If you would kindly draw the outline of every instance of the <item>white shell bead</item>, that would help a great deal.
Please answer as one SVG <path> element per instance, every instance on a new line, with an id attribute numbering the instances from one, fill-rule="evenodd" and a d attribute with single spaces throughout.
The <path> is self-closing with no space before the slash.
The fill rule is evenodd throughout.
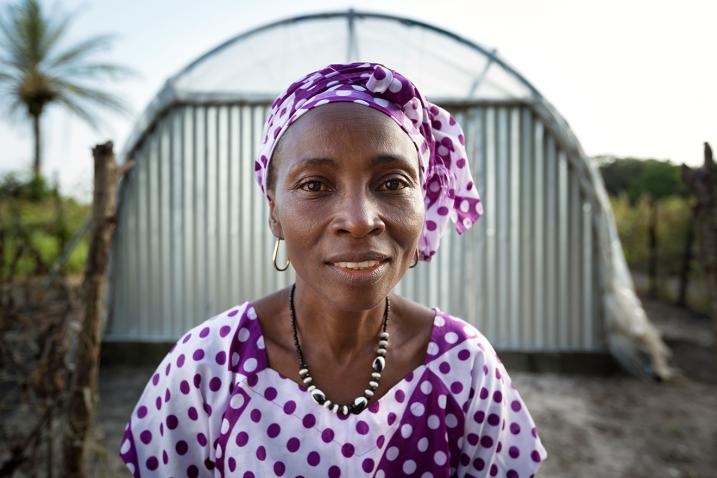
<path id="1" fill-rule="evenodd" d="M 327 399 L 326 399 L 322 406 L 325 408 L 330 409 L 330 408 L 332 405 L 333 404 L 331 400 Z"/>
<path id="2" fill-rule="evenodd" d="M 318 404 L 321 400 L 325 400 L 325 394 L 320 389 L 316 388 L 315 389 L 311 391 L 311 395 Z"/>
<path id="3" fill-rule="evenodd" d="M 299 369 L 299 373 L 302 377 L 308 375 L 309 372 L 308 369 L 304 368 L 300 370 Z"/>
<path id="4" fill-rule="evenodd" d="M 316 389 L 316 386 L 312 384 L 312 385 L 309 386 L 307 390 L 309 393 L 315 389 Z"/>
<path id="5" fill-rule="evenodd" d="M 378 387 L 378 383 L 375 381 L 370 381 L 369 383 L 369 387 L 374 388 L 374 389 Z"/>
<path id="6" fill-rule="evenodd" d="M 381 372 L 385 367 L 385 360 L 383 356 L 379 356 L 374 359 L 374 361 L 372 365 L 374 371 L 377 372 Z"/>
<path id="7" fill-rule="evenodd" d="M 312 377 L 308 376 L 303 379 L 304 384 L 308 385 L 308 384 L 312 382 Z"/>
<path id="8" fill-rule="evenodd" d="M 389 335 L 389 333 L 387 332 L 381 332 L 380 337 L 382 339 L 388 339 Z"/>
<path id="9" fill-rule="evenodd" d="M 380 349 L 381 348 L 386 348 L 388 344 L 387 340 L 380 340 L 378 345 Z"/>
<path id="10" fill-rule="evenodd" d="M 365 390 L 364 391 L 364 395 L 370 398 L 371 397 L 373 397 L 374 393 L 372 390 L 368 389 L 367 389 Z"/>
<path id="11" fill-rule="evenodd" d="M 378 355 L 384 357 L 385 357 L 386 351 L 385 349 L 378 349 L 377 352 Z"/>
<path id="12" fill-rule="evenodd" d="M 371 374 L 372 378 L 377 380 L 381 378 L 381 373 L 377 372 L 372 372 Z"/>
<path id="13" fill-rule="evenodd" d="M 365 406 L 366 404 L 367 406 L 367 399 L 364 397 L 357 397 L 354 401 L 354 405 L 360 406 L 359 405 Z"/>

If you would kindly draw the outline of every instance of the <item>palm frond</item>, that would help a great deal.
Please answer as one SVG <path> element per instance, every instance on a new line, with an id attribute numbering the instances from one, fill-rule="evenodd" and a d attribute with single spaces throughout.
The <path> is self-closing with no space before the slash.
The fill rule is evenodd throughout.
<path id="1" fill-rule="evenodd" d="M 6 100 L 0 103 L 0 107 L 3 111 L 3 119 L 8 123 L 12 125 L 19 125 L 27 120 L 28 116 L 28 110 L 26 105 L 17 91 L 17 85 L 12 83 L 6 83 L 4 88 L 0 92 L 0 97 L 4 97 Z"/>
<path id="2" fill-rule="evenodd" d="M 88 86 L 75 83 L 62 79 L 54 78 L 53 82 L 59 94 L 71 100 L 75 97 L 78 99 L 88 101 L 97 106 L 123 114 L 129 115 L 133 114 L 131 110 L 124 100 L 113 94 Z"/>
<path id="3" fill-rule="evenodd" d="M 22 69 L 27 61 L 24 57 L 24 52 L 26 48 L 24 44 L 26 40 L 21 23 L 17 17 L 21 14 L 16 6 L 9 6 L 7 9 L 9 13 L 8 18 L 0 16 L 0 55 L 2 55 L 2 62 L 18 69 Z"/>
<path id="4" fill-rule="evenodd" d="M 58 54 L 52 58 L 48 58 L 47 63 L 48 68 L 54 68 L 80 60 L 99 51 L 107 50 L 111 47 L 111 43 L 117 35 L 104 34 L 96 36 L 82 41 L 63 52 Z"/>
<path id="5" fill-rule="evenodd" d="M 47 30 L 43 40 L 43 49 L 46 57 L 51 56 L 52 52 L 60 43 L 69 28 L 77 13 L 65 14 L 59 11 L 59 4 L 55 3 L 55 10 L 47 16 L 48 24 Z"/>
<path id="6" fill-rule="evenodd" d="M 0 83 L 7 82 L 11 82 L 16 81 L 17 77 L 15 76 L 11 70 L 3 71 L 3 69 L 1 69 L 4 65 L 0 64 Z"/>
<path id="7" fill-rule="evenodd" d="M 96 115 L 93 115 L 88 107 L 82 104 L 75 99 L 62 94 L 57 97 L 57 102 L 63 105 L 86 123 L 96 132 L 99 130 L 99 123 L 97 120 Z"/>
<path id="8" fill-rule="evenodd" d="M 0 71 L 0 108 L 4 104 L 8 105 L 8 112 L 12 112 L 15 106 L 11 106 L 14 99 L 19 99 L 20 95 L 16 94 L 19 82 L 16 79 L 12 71 L 5 73 L 7 72 Z M 6 117 L 5 119 L 10 119 Z"/>
<path id="9" fill-rule="evenodd" d="M 10 40 L 14 47 L 10 52 L 16 56 L 15 61 L 19 64 L 26 64 L 30 65 L 39 63 L 42 59 L 41 43 L 45 34 L 47 22 L 43 16 L 41 5 L 35 0 L 25 0 L 17 5 L 15 13 L 11 18 L 11 32 L 16 36 Z"/>
<path id="10" fill-rule="evenodd" d="M 23 103 L 18 100 L 4 106 L 3 118 L 7 123 L 20 129 L 26 128 L 29 126 L 27 109 Z"/>
<path id="11" fill-rule="evenodd" d="M 52 75 L 58 77 L 69 80 L 73 79 L 76 77 L 85 79 L 102 77 L 112 79 L 120 79 L 130 77 L 137 76 L 137 72 L 130 68 L 119 65 L 107 63 L 76 63 L 52 70 Z"/>

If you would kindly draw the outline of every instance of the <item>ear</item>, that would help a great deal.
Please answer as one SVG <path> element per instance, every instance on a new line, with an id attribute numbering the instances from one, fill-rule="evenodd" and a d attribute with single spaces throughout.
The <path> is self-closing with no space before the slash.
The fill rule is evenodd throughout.
<path id="1" fill-rule="evenodd" d="M 266 193 L 269 201 L 269 216 L 268 220 L 270 229 L 275 237 L 283 239 L 283 233 L 280 222 L 278 218 L 274 191 L 270 190 Z"/>

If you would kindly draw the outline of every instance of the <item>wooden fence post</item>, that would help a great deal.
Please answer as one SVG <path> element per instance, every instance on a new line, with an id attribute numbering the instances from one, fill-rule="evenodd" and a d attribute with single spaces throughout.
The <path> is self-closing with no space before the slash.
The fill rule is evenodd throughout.
<path id="1" fill-rule="evenodd" d="M 700 262 L 704 268 L 706 285 L 709 303 L 709 312 L 713 321 L 714 335 L 714 349 L 717 354 L 717 169 L 710 146 L 705 141 L 704 146 L 704 165 L 698 169 L 692 169 L 683 164 L 682 169 L 683 179 L 695 196 L 697 201 L 695 208 L 695 228 Z"/>
<path id="2" fill-rule="evenodd" d="M 111 241 L 116 225 L 116 193 L 118 173 L 118 167 L 115 161 L 112 142 L 96 145 L 92 150 L 94 161 L 94 186 L 89 246 L 82 291 L 84 306 L 84 315 L 81 330 L 78 335 L 73 382 L 69 397 L 67 420 L 63 443 L 64 470 L 63 477 L 88 477 L 88 442 L 91 436 L 96 404 L 101 338 L 101 325 L 107 277 L 107 272 Z"/>

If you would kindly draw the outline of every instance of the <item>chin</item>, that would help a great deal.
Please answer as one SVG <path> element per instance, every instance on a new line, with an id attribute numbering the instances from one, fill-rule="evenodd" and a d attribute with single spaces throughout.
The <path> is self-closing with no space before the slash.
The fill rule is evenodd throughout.
<path id="1" fill-rule="evenodd" d="M 318 283 L 313 281 L 308 283 L 328 301 L 333 303 L 342 310 L 359 311 L 366 310 L 377 306 L 389 295 L 398 281 L 394 276 L 394 272 L 391 261 L 386 261 L 374 270 L 362 271 L 348 271 L 330 264 L 325 264 L 324 273 L 317 275 L 323 279 Z"/>

